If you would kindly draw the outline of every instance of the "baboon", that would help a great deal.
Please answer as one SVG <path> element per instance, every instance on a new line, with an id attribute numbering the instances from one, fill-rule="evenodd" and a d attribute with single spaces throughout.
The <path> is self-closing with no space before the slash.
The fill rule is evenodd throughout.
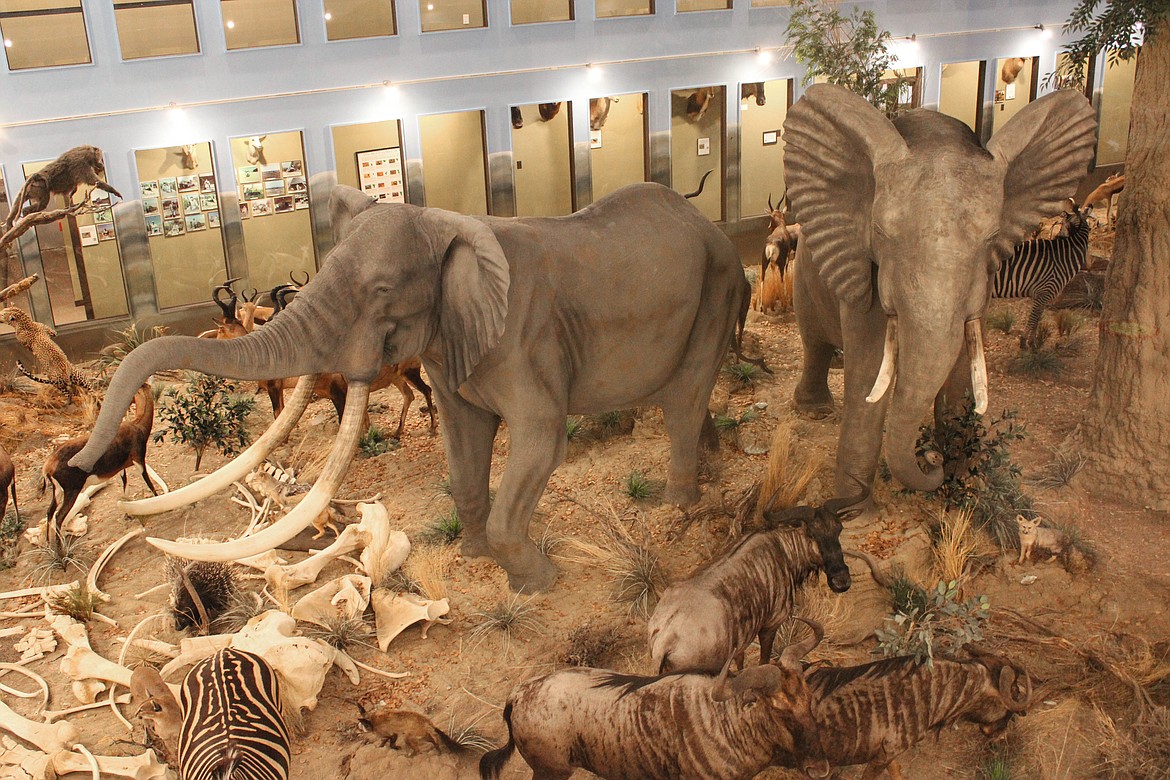
<path id="1" fill-rule="evenodd" d="M 122 198 L 121 194 L 105 180 L 105 169 L 102 150 L 94 146 L 82 145 L 65 152 L 38 172 L 29 176 L 17 196 L 5 223 L 5 230 L 10 229 L 18 217 L 41 211 L 47 207 L 53 194 L 59 194 L 65 198 L 67 205 L 71 204 L 73 197 L 80 185 L 86 184 Z M 19 207 L 26 200 L 28 204 L 22 211 Z"/>

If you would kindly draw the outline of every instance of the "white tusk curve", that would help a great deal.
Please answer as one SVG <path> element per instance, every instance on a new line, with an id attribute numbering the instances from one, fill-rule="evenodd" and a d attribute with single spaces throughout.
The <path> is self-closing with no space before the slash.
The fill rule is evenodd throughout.
<path id="1" fill-rule="evenodd" d="M 330 500 L 341 486 L 358 443 L 370 392 L 370 384 L 363 382 L 351 382 L 349 388 L 339 432 L 320 476 L 309 493 L 293 510 L 267 528 L 253 535 L 217 544 L 179 543 L 157 538 L 147 538 L 149 543 L 169 554 L 195 560 L 228 562 L 257 555 L 273 549 L 293 538 L 311 523 L 328 505 Z"/>
<path id="2" fill-rule="evenodd" d="M 299 379 L 293 394 L 279 416 L 260 438 L 241 454 L 218 470 L 198 481 L 162 495 L 136 501 L 119 501 L 119 508 L 129 515 L 138 516 L 152 515 L 174 510 L 194 503 L 212 495 L 241 479 L 260 464 L 274 448 L 283 442 L 299 420 L 312 397 L 317 375 L 307 375 Z"/>
<path id="3" fill-rule="evenodd" d="M 965 329 L 966 345 L 971 365 L 971 376 L 972 386 L 975 403 L 975 412 L 980 415 L 986 412 L 988 405 L 988 379 L 981 330 L 982 324 L 980 318 L 966 321 Z"/>
<path id="4" fill-rule="evenodd" d="M 877 403 L 886 394 L 895 376 L 898 346 L 897 341 L 897 317 L 888 317 L 884 346 L 883 357 L 877 378 L 869 394 L 866 398 L 867 403 Z"/>

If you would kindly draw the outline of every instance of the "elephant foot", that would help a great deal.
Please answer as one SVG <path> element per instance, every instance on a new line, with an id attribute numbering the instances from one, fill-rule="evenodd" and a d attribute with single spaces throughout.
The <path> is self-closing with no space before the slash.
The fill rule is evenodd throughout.
<path id="1" fill-rule="evenodd" d="M 473 534 L 464 529 L 464 538 L 461 547 L 461 554 L 464 558 L 468 559 L 484 557 L 492 557 L 485 533 Z"/>
<path id="2" fill-rule="evenodd" d="M 814 420 L 819 420 L 824 419 L 832 415 L 835 411 L 835 407 L 832 401 L 826 402 L 811 402 L 807 403 L 795 402 L 795 409 L 798 414 L 807 419 Z"/>
<path id="3" fill-rule="evenodd" d="M 664 500 L 668 503 L 684 508 L 694 505 L 700 499 L 700 491 L 696 480 L 692 479 L 685 483 L 681 483 L 669 480 L 664 493 Z"/>
<path id="4" fill-rule="evenodd" d="M 549 590 L 554 584 L 558 574 L 556 566 L 545 556 L 537 551 L 535 560 L 521 567 L 507 567 L 510 589 L 518 593 L 533 594 Z"/>

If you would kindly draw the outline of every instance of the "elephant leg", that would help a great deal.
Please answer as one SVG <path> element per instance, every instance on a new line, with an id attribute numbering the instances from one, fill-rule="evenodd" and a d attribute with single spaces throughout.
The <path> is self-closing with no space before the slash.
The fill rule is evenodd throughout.
<path id="1" fill-rule="evenodd" d="M 510 452 L 496 498 L 488 519 L 487 538 L 492 557 L 508 572 L 510 585 L 513 590 L 530 593 L 546 590 L 554 583 L 557 569 L 529 538 L 528 528 L 531 517 L 553 471 L 563 461 L 567 447 L 567 440 L 564 434 L 564 416 L 521 420 L 516 427 L 510 427 Z"/>
<path id="2" fill-rule="evenodd" d="M 664 498 L 667 502 L 683 507 L 693 505 L 700 497 L 698 482 L 699 450 L 700 437 L 709 416 L 706 406 L 690 398 L 679 402 L 663 402 L 662 407 L 665 427 L 669 437 L 671 449 L 668 475 Z"/>
<path id="3" fill-rule="evenodd" d="M 801 333 L 804 357 L 801 376 L 794 393 L 795 407 L 800 414 L 815 419 L 821 419 L 831 414 L 834 408 L 834 403 L 827 381 L 828 374 L 835 352 L 834 345 Z"/>
<path id="4" fill-rule="evenodd" d="M 451 492 L 463 529 L 462 553 L 466 558 L 485 557 L 492 555 L 488 545 L 487 528 L 491 504 L 489 493 L 489 479 L 493 444 L 500 422 L 500 417 L 475 406 L 439 387 L 437 382 L 435 391 L 439 399 L 439 411 L 443 420 L 442 437 L 450 476 Z"/>
<path id="5" fill-rule="evenodd" d="M 840 428 L 837 458 L 836 495 L 841 497 L 857 495 L 861 490 L 870 491 L 873 483 L 882 446 L 884 422 L 889 400 L 893 393 L 893 388 L 887 390 L 881 399 L 873 403 L 866 401 L 878 374 L 883 355 L 886 318 L 880 309 L 863 325 L 855 322 L 845 336 L 845 358 L 846 362 L 844 400 Z"/>

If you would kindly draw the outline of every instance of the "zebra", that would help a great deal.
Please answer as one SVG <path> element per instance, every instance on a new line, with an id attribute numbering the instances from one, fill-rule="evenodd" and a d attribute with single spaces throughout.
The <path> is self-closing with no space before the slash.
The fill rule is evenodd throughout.
<path id="1" fill-rule="evenodd" d="M 184 679 L 181 689 L 182 724 L 178 741 L 178 763 L 182 780 L 287 780 L 290 760 L 290 736 L 282 712 L 281 686 L 275 671 L 263 658 L 255 654 L 228 647 L 193 667 Z"/>
<path id="2" fill-rule="evenodd" d="M 1043 312 L 1057 297 L 1074 276 L 1086 266 L 1090 230 L 1087 217 L 1091 214 L 1091 208 L 1083 211 L 1074 208 L 1072 212 L 1065 212 L 1064 234 L 1048 239 L 1033 239 L 1017 245 L 1012 256 L 1000 264 L 994 278 L 992 296 L 998 298 L 1014 298 L 1031 297 L 1032 303 L 1025 335 L 1021 336 L 1021 347 L 1037 348 L 1037 331 Z"/>

